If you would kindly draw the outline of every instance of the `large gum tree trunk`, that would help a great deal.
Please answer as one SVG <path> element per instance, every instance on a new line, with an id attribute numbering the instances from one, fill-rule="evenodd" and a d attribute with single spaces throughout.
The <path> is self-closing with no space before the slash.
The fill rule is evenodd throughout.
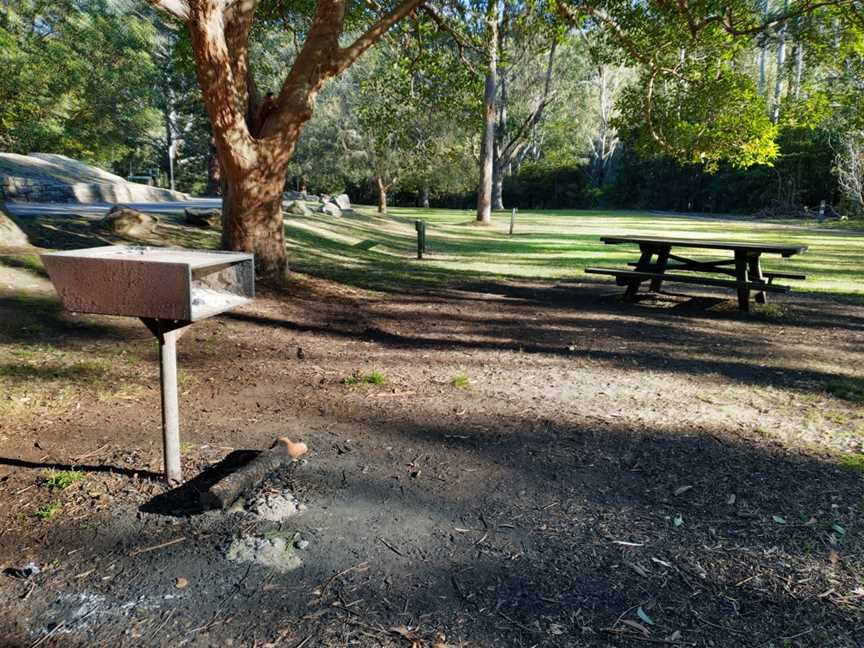
<path id="1" fill-rule="evenodd" d="M 486 55 L 488 68 L 485 79 L 483 133 L 481 144 L 480 169 L 480 177 L 477 195 L 477 203 L 476 222 L 483 224 L 491 224 L 493 174 L 495 151 L 496 121 L 496 102 L 498 87 L 497 71 L 498 61 L 498 0 L 488 0 L 489 4 L 487 9 L 486 24 L 487 51 Z"/>
<path id="2" fill-rule="evenodd" d="M 285 279 L 288 271 L 286 255 L 282 209 L 282 195 L 284 187 L 284 170 L 280 173 L 271 173 L 265 176 L 255 173 L 244 174 L 239 177 L 226 177 L 223 199 L 222 234 L 222 244 L 225 249 L 253 252 L 255 256 L 256 273 L 279 281 Z"/>

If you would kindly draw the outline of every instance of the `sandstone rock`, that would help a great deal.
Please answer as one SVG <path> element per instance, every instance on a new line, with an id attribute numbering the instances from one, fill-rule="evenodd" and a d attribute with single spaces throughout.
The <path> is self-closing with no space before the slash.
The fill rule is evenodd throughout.
<path id="1" fill-rule="evenodd" d="M 351 205 L 350 200 L 348 195 L 343 193 L 343 194 L 338 195 L 331 199 L 341 210 L 346 210 L 351 209 Z"/>
<path id="2" fill-rule="evenodd" d="M 283 210 L 290 214 L 305 216 L 309 216 L 312 215 L 312 211 L 306 206 L 305 202 L 298 200 L 294 200 L 286 205 Z"/>
<path id="3" fill-rule="evenodd" d="M 29 242 L 27 237 L 24 233 L 12 219 L 5 212 L 0 205 L 0 247 L 15 247 L 28 246 Z"/>
<path id="4" fill-rule="evenodd" d="M 332 216 L 339 217 L 342 215 L 342 211 L 335 203 L 329 202 L 325 202 L 319 207 L 318 211 Z"/>
<path id="5" fill-rule="evenodd" d="M 222 211 L 218 209 L 203 210 L 197 209 L 184 209 L 185 223 L 190 226 L 213 229 L 221 229 L 222 223 Z"/>
<path id="6" fill-rule="evenodd" d="M 296 191 L 292 190 L 288 190 L 283 193 L 283 200 L 288 201 L 307 200 L 307 196 L 305 192 Z"/>
<path id="7" fill-rule="evenodd" d="M 99 221 L 100 225 L 112 232 L 123 236 L 138 237 L 150 235 L 155 231 L 159 221 L 157 217 L 126 207 L 116 205 L 108 212 L 103 220 Z"/>

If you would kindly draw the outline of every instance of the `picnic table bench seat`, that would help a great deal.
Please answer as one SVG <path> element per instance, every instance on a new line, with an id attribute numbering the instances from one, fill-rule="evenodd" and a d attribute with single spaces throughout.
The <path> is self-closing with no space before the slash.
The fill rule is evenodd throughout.
<path id="1" fill-rule="evenodd" d="M 805 280 L 806 274 L 777 271 L 763 271 L 763 277 L 771 284 L 774 279 Z M 671 270 L 687 267 L 687 264 L 673 261 L 667 262 L 666 269 Z M 609 274 L 606 272 L 594 272 L 598 270 L 608 270 L 608 268 L 586 268 L 586 273 Z M 627 265 L 636 268 L 640 263 L 635 262 L 628 262 Z M 723 264 L 734 265 L 734 260 L 727 261 L 723 260 Z M 720 263 L 720 261 L 714 261 L 714 263 Z"/>
<path id="2" fill-rule="evenodd" d="M 750 290 L 786 293 L 790 292 L 790 287 L 760 282 L 740 282 L 734 279 L 719 279 L 711 277 L 707 277 L 660 272 L 635 271 L 598 267 L 587 267 L 585 273 L 608 275 L 615 276 L 617 285 L 627 285 L 633 280 L 656 280 L 724 287 L 738 288 L 743 287 Z"/>
<path id="3" fill-rule="evenodd" d="M 627 286 L 624 298 L 634 298 L 643 283 L 649 282 L 649 291 L 659 292 L 665 281 L 711 286 L 732 288 L 737 291 L 740 311 L 748 311 L 750 306 L 750 293 L 754 292 L 757 303 L 767 302 L 766 292 L 789 293 L 790 287 L 773 283 L 775 279 L 804 280 L 806 276 L 799 273 L 776 271 L 762 271 L 760 257 L 764 254 L 776 254 L 786 258 L 806 251 L 806 246 L 795 244 L 763 243 L 739 241 L 699 240 L 701 239 L 630 236 L 605 236 L 600 239 L 607 244 L 634 244 L 640 247 L 640 260 L 626 264 L 633 270 L 601 267 L 589 267 L 585 269 L 586 273 L 614 276 L 617 284 Z M 732 257 L 713 259 L 685 256 L 681 253 L 673 254 L 672 249 L 676 250 L 689 248 L 731 251 Z"/>

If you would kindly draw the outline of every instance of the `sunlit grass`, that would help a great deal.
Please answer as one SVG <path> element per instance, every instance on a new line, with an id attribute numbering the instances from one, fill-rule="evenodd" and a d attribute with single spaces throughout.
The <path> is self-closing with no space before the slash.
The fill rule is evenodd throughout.
<path id="1" fill-rule="evenodd" d="M 807 274 L 807 281 L 784 281 L 795 290 L 827 293 L 864 300 L 864 233 L 855 231 L 812 229 L 755 221 L 683 217 L 622 211 L 538 211 L 518 212 L 514 236 L 508 235 L 509 213 L 494 214 L 491 227 L 475 226 L 473 211 L 393 207 L 388 217 L 381 217 L 368 210 L 340 218 L 316 215 L 309 217 L 293 216 L 285 220 L 291 266 L 300 271 L 358 286 L 386 289 L 409 282 L 433 284 L 490 279 L 583 280 L 586 265 L 620 266 L 635 259 L 639 251 L 631 245 L 604 245 L 599 238 L 604 235 L 652 235 L 707 239 L 798 244 L 810 247 L 804 254 L 787 259 L 772 255 L 763 255 L 763 268 Z M 416 259 L 415 219 L 427 221 L 427 253 L 421 262 Z M 718 253 L 691 251 L 694 257 L 716 258 Z"/>

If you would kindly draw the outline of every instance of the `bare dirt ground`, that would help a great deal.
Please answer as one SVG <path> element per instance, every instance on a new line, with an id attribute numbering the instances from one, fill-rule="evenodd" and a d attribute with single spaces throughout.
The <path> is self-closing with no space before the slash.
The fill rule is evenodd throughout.
<path id="1" fill-rule="evenodd" d="M 662 645 L 843 648 L 864 645 L 864 478 L 855 463 L 864 451 L 864 413 L 860 405 L 830 395 L 825 387 L 839 375 L 859 376 L 864 366 L 864 309 L 823 298 L 784 297 L 781 308 L 744 317 L 721 299 L 668 297 L 624 305 L 610 284 L 499 282 L 383 294 L 355 290 L 300 276 L 289 293 L 263 292 L 253 305 L 195 326 L 180 340 L 184 467 L 191 484 L 171 492 L 160 481 L 161 455 L 156 346 L 143 326 L 127 320 L 66 315 L 46 286 L 0 294 L 0 343 L 20 349 L 20 368 L 0 367 L 8 375 L 24 371 L 33 392 L 12 392 L 0 423 L 0 618 L 0 646 L 372 646 L 581 647 Z M 195 494 L 242 451 L 263 449 L 283 434 L 307 442 L 309 455 L 262 486 L 264 495 L 294 494 L 302 510 L 282 520 L 266 520 L 247 511 L 201 512 Z M 280 539 L 294 569 L 229 559 L 233 542 L 244 539 L 254 549 Z M 63 358 L 102 354 L 113 353 L 98 369 L 98 389 L 45 393 L 91 374 Z M 63 490 L 49 488 L 47 474 L 74 466 L 84 477 Z M 345 378 L 378 371 L 385 384 L 345 384 Z M 8 286 L 17 274 L 42 283 L 25 269 L 5 268 Z M 24 578 L 13 570 L 33 561 L 41 572 Z"/>

